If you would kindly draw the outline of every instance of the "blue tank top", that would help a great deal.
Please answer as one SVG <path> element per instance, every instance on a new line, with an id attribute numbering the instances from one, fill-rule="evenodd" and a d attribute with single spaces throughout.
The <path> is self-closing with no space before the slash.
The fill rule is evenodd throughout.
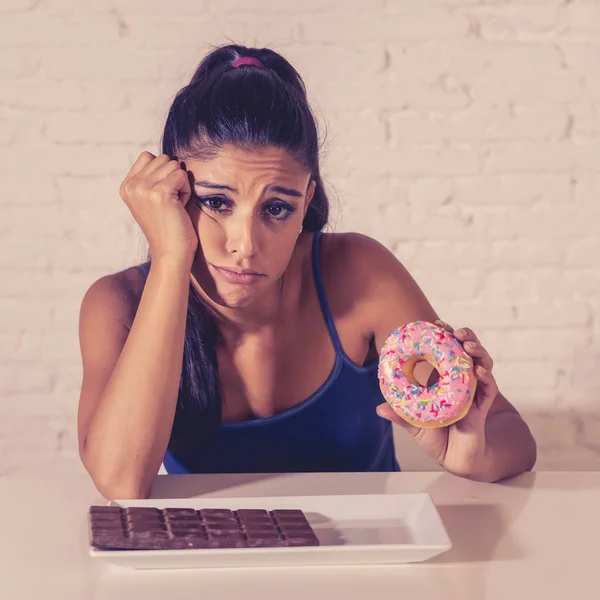
<path id="1" fill-rule="evenodd" d="M 312 249 L 313 274 L 320 304 L 335 351 L 335 363 L 332 371 L 322 387 L 301 403 L 285 411 L 270 417 L 235 423 L 222 423 L 216 435 L 209 443 L 204 445 L 196 463 L 194 473 L 242 473 L 399 471 L 400 467 L 396 459 L 391 423 L 377 415 L 376 406 L 385 401 L 379 388 L 377 373 L 378 360 L 361 367 L 354 364 L 343 351 L 325 295 L 321 273 L 319 255 L 320 231 L 314 234 Z M 178 474 L 191 472 L 167 449 L 163 462 L 168 474 Z M 146 273 L 148 264 L 142 266 Z"/>

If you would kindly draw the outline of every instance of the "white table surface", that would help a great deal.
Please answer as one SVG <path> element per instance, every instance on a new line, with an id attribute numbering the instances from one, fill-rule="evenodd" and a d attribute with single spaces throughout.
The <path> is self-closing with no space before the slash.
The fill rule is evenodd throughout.
<path id="1" fill-rule="evenodd" d="M 153 498 L 204 496 L 218 497 L 428 492 L 437 506 L 454 545 L 451 551 L 420 564 L 356 567 L 313 567 L 154 571 L 136 571 L 108 565 L 88 557 L 87 510 L 90 504 L 104 503 L 87 476 L 37 477 L 14 476 L 0 477 L 0 503 L 3 519 L 0 534 L 0 598 L 8 600 L 117 600 L 238 599 L 268 599 L 333 598 L 379 600 L 394 598 L 482 600 L 559 599 L 600 598 L 600 472 L 532 472 L 500 484 L 480 484 L 439 472 L 407 473 L 331 474 L 158 476 L 153 491 Z"/>

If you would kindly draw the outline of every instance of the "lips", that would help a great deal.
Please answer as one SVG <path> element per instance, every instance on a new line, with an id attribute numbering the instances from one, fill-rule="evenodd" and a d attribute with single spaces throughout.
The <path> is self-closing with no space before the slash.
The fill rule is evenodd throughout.
<path id="1" fill-rule="evenodd" d="M 240 270 L 232 269 L 224 267 L 216 267 L 222 270 L 226 270 L 233 273 L 240 275 L 263 275 L 260 273 L 255 271 L 249 270 Z"/>
<path id="2" fill-rule="evenodd" d="M 266 275 L 250 270 L 235 270 L 223 267 L 219 267 L 215 265 L 211 265 L 212 269 L 223 279 L 228 282 L 245 285 L 252 285 L 262 280 Z"/>

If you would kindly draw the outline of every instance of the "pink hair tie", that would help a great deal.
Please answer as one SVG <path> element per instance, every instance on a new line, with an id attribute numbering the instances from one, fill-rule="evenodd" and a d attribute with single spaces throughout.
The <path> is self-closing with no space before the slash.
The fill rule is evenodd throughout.
<path id="1" fill-rule="evenodd" d="M 233 62 L 233 67 L 236 68 L 242 65 L 251 65 L 259 67 L 264 69 L 264 64 L 259 60 L 255 58 L 251 57 L 240 57 Z"/>

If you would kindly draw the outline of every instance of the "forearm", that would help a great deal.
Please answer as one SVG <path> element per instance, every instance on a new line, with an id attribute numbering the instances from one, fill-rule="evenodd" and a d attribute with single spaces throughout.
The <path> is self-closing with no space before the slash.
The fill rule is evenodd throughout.
<path id="1" fill-rule="evenodd" d="M 537 446 L 528 426 L 518 413 L 509 411 L 490 414 L 485 425 L 485 443 L 482 457 L 477 466 L 469 478 L 481 481 L 492 482 L 508 477 L 517 475 L 532 469 L 536 461 L 537 455 Z"/>
<path id="2" fill-rule="evenodd" d="M 189 270 L 174 264 L 159 262 L 152 265 L 133 324 L 114 370 L 91 421 L 82 458 L 99 490 L 106 496 L 136 497 L 147 494 L 159 468 L 168 443 L 174 416 L 181 372 L 189 287 Z"/>

